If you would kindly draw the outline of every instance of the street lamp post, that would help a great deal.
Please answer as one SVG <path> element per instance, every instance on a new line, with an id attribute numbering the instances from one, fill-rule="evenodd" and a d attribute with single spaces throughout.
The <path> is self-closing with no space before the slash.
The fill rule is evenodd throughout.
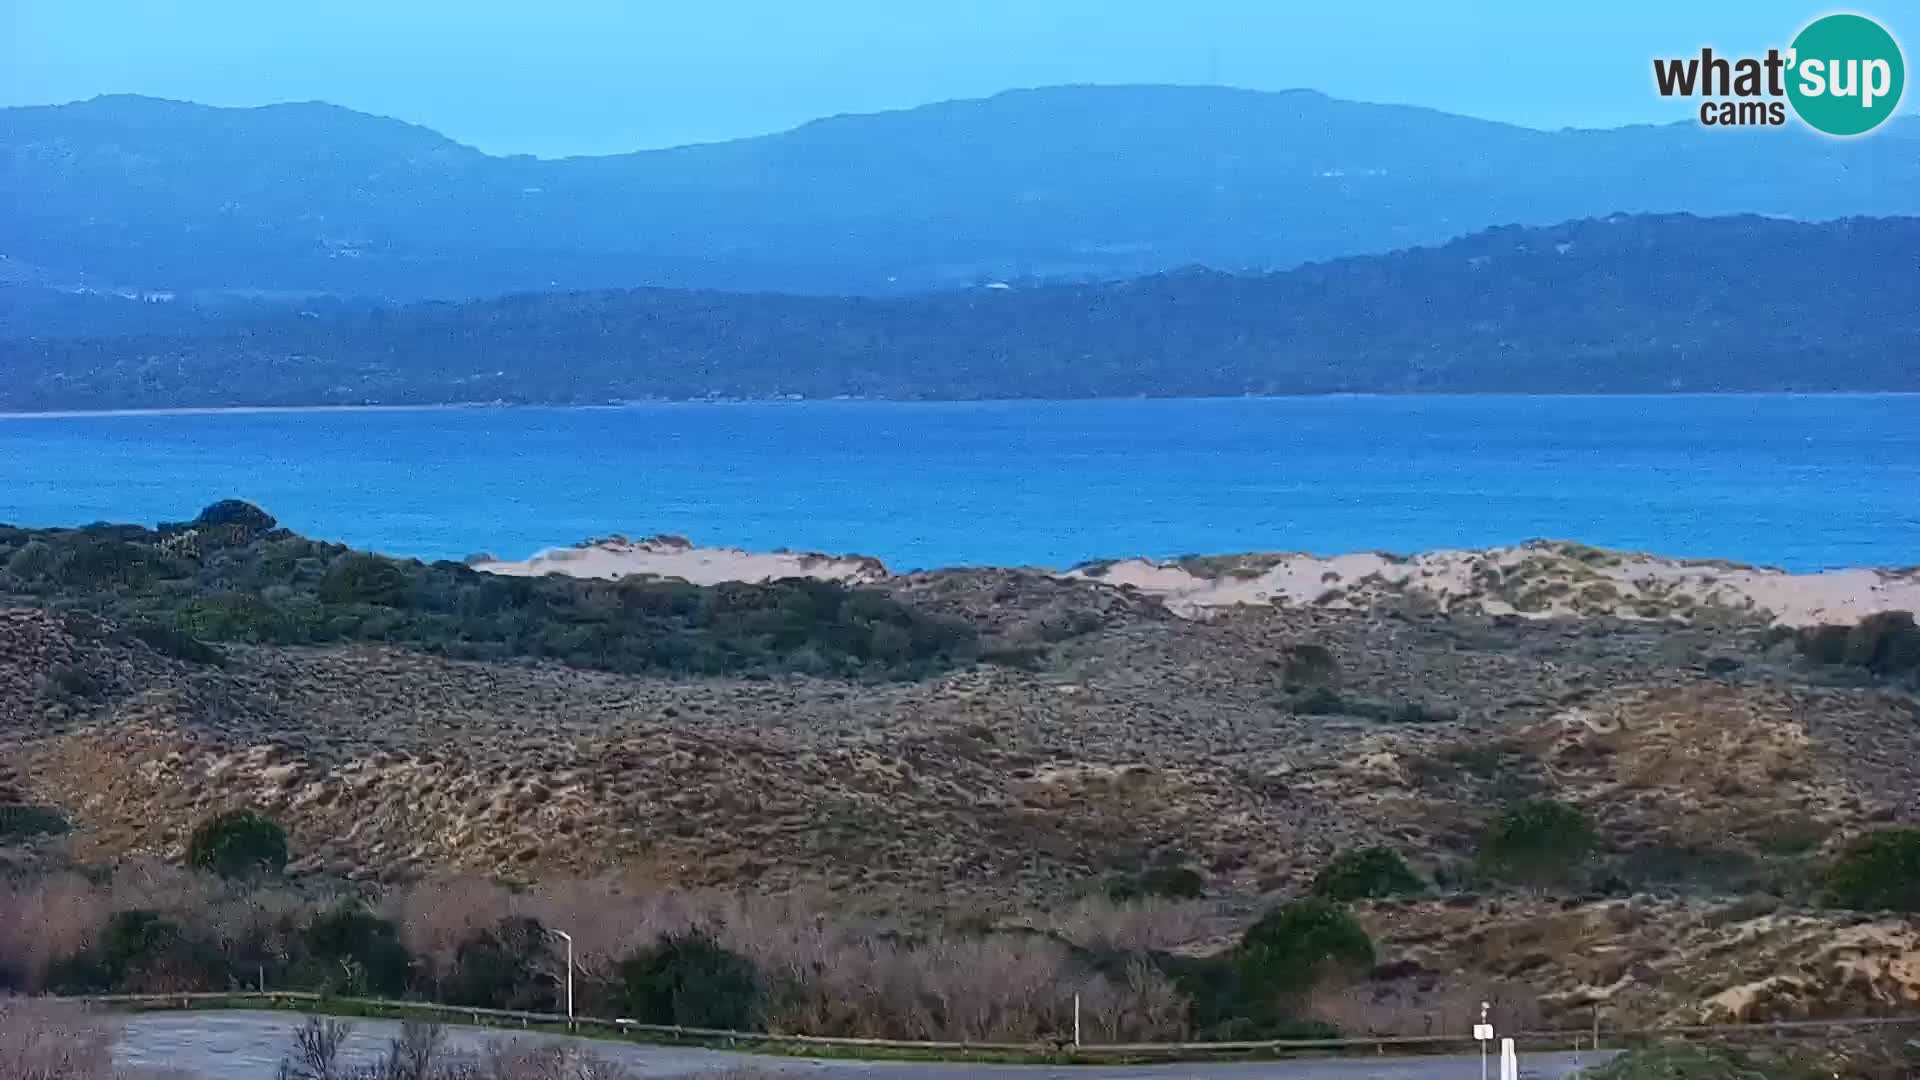
<path id="1" fill-rule="evenodd" d="M 569 933 L 548 927 L 549 932 L 565 941 L 567 965 L 566 980 L 566 1010 L 571 1030 L 574 1019 L 574 956 L 573 939 Z"/>

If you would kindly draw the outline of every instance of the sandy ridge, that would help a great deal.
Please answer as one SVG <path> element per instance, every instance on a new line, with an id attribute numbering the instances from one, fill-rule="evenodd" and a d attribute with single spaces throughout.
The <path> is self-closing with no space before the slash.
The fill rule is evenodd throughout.
<path id="1" fill-rule="evenodd" d="M 1406 557 L 1379 552 L 1322 556 L 1300 553 L 1215 556 L 1168 561 L 1134 558 L 1085 564 L 1055 576 L 1131 589 L 1162 599 L 1175 614 L 1201 618 L 1209 609 L 1245 605 L 1362 609 L 1384 604 L 1412 604 L 1452 613 L 1533 617 L 1577 616 L 1694 621 L 1717 618 L 1751 619 L 1792 626 L 1854 622 L 1877 611 L 1920 610 L 1920 567 L 1899 570 L 1856 568 L 1802 574 L 1717 560 L 1685 560 L 1602 549 L 1565 541 L 1537 541 L 1481 550 L 1440 550 Z M 542 551 L 521 562 L 480 557 L 470 563 L 483 572 L 524 576 L 558 573 L 576 577 L 680 579 L 701 585 L 803 577 L 857 584 L 881 583 L 893 576 L 883 563 L 871 557 L 700 547 L 680 537 L 662 536 L 638 541 L 615 537 Z"/>

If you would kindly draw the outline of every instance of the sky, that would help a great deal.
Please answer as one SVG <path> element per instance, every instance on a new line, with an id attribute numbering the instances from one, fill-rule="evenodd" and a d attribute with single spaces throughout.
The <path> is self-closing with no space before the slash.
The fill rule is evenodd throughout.
<path id="1" fill-rule="evenodd" d="M 595 154 L 726 139 L 784 130 L 820 116 L 891 109 L 1015 88 L 1070 83 L 1212 83 L 1267 90 L 1305 87 L 1356 100 L 1413 104 L 1535 127 L 1602 126 L 1687 119 L 1695 106 L 1661 99 L 1652 90 L 1651 58 L 1697 54 L 1702 45 L 1745 56 L 1786 44 L 1798 28 L 1831 8 L 1779 0 L 1398 0 L 672 0 L 463 0 L 328 0 L 295 4 L 255 0 L 0 0 L 0 105 L 53 104 L 109 93 L 133 93 L 233 106 L 316 99 L 417 123 L 492 153 Z M 1920 33 L 1910 0 L 1870 0 L 1852 9 L 1879 18 L 1905 41 Z"/>

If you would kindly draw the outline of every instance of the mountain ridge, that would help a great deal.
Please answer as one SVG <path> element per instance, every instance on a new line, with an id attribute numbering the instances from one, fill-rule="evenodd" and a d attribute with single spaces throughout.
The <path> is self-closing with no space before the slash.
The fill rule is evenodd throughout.
<path id="1" fill-rule="evenodd" d="M 1750 216 L 1618 215 L 1545 227 L 1508 226 L 1384 256 L 1355 256 L 1254 277 L 1191 269 L 1113 283 L 967 289 L 888 298 L 656 289 L 521 294 L 468 302 L 431 302 L 395 309 L 343 307 L 272 317 L 205 333 L 86 338 L 0 337 L 0 409 L 19 411 L 240 406 L 469 403 L 602 404 L 645 399 L 866 397 L 901 400 L 1378 393 L 1635 393 L 1689 391 L 1920 391 L 1920 316 L 1910 302 L 1920 291 L 1920 218 L 1854 219 L 1812 224 Z"/>
<path id="2" fill-rule="evenodd" d="M 44 267 L 54 286 L 94 283 L 133 290 L 310 292 L 401 301 L 535 290 L 658 286 L 831 294 L 897 294 L 995 280 L 1109 280 L 1195 263 L 1246 273 L 1439 242 L 1495 224 L 1541 224 L 1614 212 L 1772 213 L 1807 220 L 1920 213 L 1920 164 L 1904 137 L 1830 141 L 1803 131 L 1713 132 L 1685 124 L 1543 131 L 1406 106 L 1348 102 L 1315 92 L 1139 85 L 1037 88 L 889 112 L 828 117 L 771 135 L 606 156 L 547 159 L 491 156 L 415 124 L 310 102 L 231 110 L 131 97 L 0 110 L 0 186 L 23 210 L 0 224 L 0 256 Z"/>

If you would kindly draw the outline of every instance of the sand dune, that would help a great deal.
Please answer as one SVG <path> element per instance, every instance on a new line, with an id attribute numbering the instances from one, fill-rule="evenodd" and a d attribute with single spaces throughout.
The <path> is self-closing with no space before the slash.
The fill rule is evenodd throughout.
<path id="1" fill-rule="evenodd" d="M 1384 554 L 1353 554 L 1325 557 L 1302 554 L 1224 556 L 1166 562 L 1137 559 L 1091 564 L 1067 575 L 1136 588 L 1162 597 L 1173 611 L 1191 616 L 1211 607 L 1245 604 L 1363 608 L 1390 601 L 1429 603 L 1439 611 L 1537 617 L 1572 615 L 1685 620 L 1730 616 L 1751 617 L 1791 626 L 1852 622 L 1881 610 L 1920 610 L 1920 570 L 1849 569 L 1803 574 L 1720 561 L 1684 560 L 1605 550 L 1567 542 L 1543 541 L 1485 550 L 1443 550 L 1407 557 Z"/>
<path id="2" fill-rule="evenodd" d="M 1137 558 L 1087 564 L 1057 576 L 1136 590 L 1160 598 L 1178 615 L 1200 618 L 1208 609 L 1249 604 L 1357 609 L 1386 604 L 1413 604 L 1447 612 L 1532 617 L 1591 616 L 1692 621 L 1729 618 L 1758 619 L 1791 626 L 1851 622 L 1881 610 L 1920 610 L 1920 569 L 1890 570 L 1863 568 L 1801 574 L 1716 560 L 1682 560 L 1602 549 L 1561 541 L 1540 541 L 1483 550 L 1442 550 L 1406 557 L 1384 553 L 1228 555 L 1161 561 Z M 756 582 L 794 576 L 861 584 L 880 583 L 892 575 L 880 561 L 867 557 L 700 547 L 675 536 L 636 541 L 616 537 L 538 553 L 523 561 L 476 559 L 475 570 L 508 575 L 564 574 L 577 577 L 683 579 L 691 583 Z"/>
<path id="3" fill-rule="evenodd" d="M 755 553 L 740 549 L 698 547 L 679 537 L 659 536 L 637 541 L 616 537 L 594 540 L 575 547 L 546 549 L 523 561 L 505 561 L 482 557 L 469 562 L 478 571 L 515 576 L 540 576 L 556 573 L 574 577 L 611 579 L 638 578 L 680 579 L 699 586 L 730 582 L 761 582 L 794 576 L 852 583 L 867 583 L 888 577 L 888 570 L 877 560 L 862 556 L 842 556 L 789 552 Z"/>

